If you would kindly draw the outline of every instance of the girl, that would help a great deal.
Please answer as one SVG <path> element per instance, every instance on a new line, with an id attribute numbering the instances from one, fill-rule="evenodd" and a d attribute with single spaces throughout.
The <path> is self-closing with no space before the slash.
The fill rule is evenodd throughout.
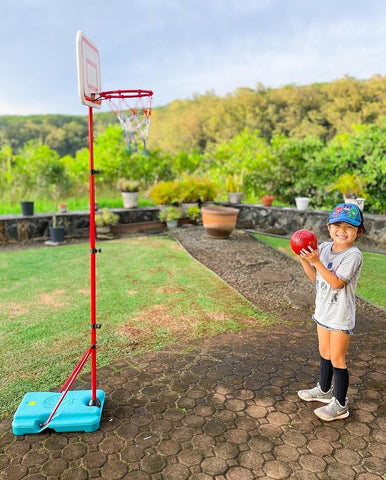
<path id="1" fill-rule="evenodd" d="M 346 362 L 346 353 L 355 323 L 355 291 L 362 264 L 362 255 L 360 251 L 354 244 L 355 240 L 365 231 L 362 213 L 357 205 L 344 203 L 336 206 L 329 217 L 328 228 L 332 242 L 323 242 L 316 251 L 310 247 L 301 251 L 299 255 L 302 266 L 306 274 L 316 285 L 316 299 L 313 319 L 317 325 L 320 360 L 319 383 L 312 389 L 298 391 L 299 397 L 306 401 L 317 401 L 328 404 L 313 411 L 321 420 L 330 421 L 345 418 L 349 416 L 347 393 L 349 382 L 349 377 Z M 331 385 L 334 376 L 334 390 Z"/>

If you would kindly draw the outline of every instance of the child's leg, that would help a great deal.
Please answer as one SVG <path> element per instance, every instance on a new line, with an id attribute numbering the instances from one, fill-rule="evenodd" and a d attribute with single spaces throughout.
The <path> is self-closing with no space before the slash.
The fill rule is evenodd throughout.
<path id="1" fill-rule="evenodd" d="M 346 361 L 346 353 L 349 345 L 350 335 L 341 331 L 333 330 L 335 331 L 331 331 L 331 339 L 330 344 L 331 360 L 333 367 L 335 383 L 334 391 L 334 395 L 338 401 L 343 407 L 346 403 L 346 398 L 349 382 L 349 376 Z"/>
<path id="2" fill-rule="evenodd" d="M 320 362 L 320 368 L 319 385 L 323 392 L 326 392 L 330 391 L 333 374 L 333 367 L 331 361 L 330 347 L 330 343 L 331 331 L 317 324 L 317 331 L 319 344 Z"/>

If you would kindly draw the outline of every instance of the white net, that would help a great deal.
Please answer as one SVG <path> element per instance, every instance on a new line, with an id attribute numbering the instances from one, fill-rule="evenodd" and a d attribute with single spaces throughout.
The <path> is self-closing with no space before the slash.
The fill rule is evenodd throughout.
<path id="1" fill-rule="evenodd" d="M 138 145 L 142 143 L 144 151 L 146 148 L 146 144 L 149 132 L 152 109 L 152 92 L 145 90 L 127 90 L 125 91 L 104 92 L 100 94 L 102 98 L 107 99 L 111 109 L 115 114 L 121 125 L 125 141 L 128 147 L 129 151 L 138 151 Z"/>

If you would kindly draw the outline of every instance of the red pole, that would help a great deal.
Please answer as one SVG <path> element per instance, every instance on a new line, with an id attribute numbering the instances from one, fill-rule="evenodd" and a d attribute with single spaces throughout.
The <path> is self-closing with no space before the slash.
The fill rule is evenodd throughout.
<path id="1" fill-rule="evenodd" d="M 89 166 L 90 170 L 89 175 L 89 206 L 90 214 L 89 218 L 90 240 L 90 286 L 91 302 L 90 306 L 91 322 L 91 378 L 91 386 L 92 394 L 89 405 L 98 405 L 99 401 L 96 395 L 96 328 L 98 328 L 96 321 L 96 255 L 97 251 L 95 247 L 95 172 L 94 168 L 93 135 L 93 108 L 89 106 L 89 117 L 88 121 L 89 139 Z"/>

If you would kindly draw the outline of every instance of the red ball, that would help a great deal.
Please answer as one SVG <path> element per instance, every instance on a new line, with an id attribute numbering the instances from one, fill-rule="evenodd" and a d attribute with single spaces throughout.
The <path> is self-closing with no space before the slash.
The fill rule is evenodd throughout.
<path id="1" fill-rule="evenodd" d="M 309 246 L 311 246 L 313 250 L 316 250 L 318 245 L 317 243 L 317 239 L 316 235 L 312 232 L 305 229 L 296 231 L 291 237 L 290 240 L 290 245 L 295 254 L 299 255 L 302 249 L 308 249 Z"/>

